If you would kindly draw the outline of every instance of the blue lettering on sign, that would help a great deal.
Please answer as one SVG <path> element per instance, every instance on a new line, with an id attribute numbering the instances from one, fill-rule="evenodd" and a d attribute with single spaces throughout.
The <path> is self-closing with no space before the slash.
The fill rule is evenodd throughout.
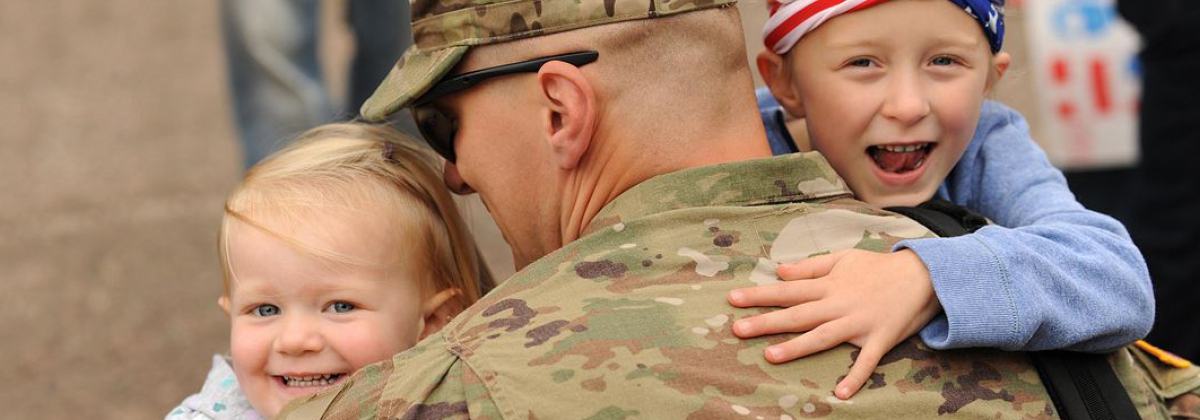
<path id="1" fill-rule="evenodd" d="M 1142 75 L 1142 68 L 1140 59 L 1135 55 L 1129 59 L 1128 68 L 1132 77 L 1136 79 L 1140 79 Z"/>
<path id="2" fill-rule="evenodd" d="M 1056 34 L 1060 39 L 1071 40 L 1082 38 L 1099 38 L 1106 34 L 1117 18 L 1115 7 L 1111 1 L 1089 0 L 1072 0 L 1061 2 L 1055 7 L 1051 14 L 1052 26 Z"/>

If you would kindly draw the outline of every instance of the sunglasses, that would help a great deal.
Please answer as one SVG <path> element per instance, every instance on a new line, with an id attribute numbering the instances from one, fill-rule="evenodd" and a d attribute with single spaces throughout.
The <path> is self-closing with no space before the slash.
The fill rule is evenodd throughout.
<path id="1" fill-rule="evenodd" d="M 438 99 L 470 88 L 488 79 L 508 74 L 538 72 L 543 64 L 553 61 L 560 61 L 579 66 L 593 62 L 598 58 L 598 51 L 585 51 L 544 57 L 473 71 L 444 79 L 435 84 L 411 105 L 411 111 L 417 126 L 423 138 L 433 150 L 451 163 L 455 163 L 454 139 L 457 129 L 457 120 L 431 103 Z"/>

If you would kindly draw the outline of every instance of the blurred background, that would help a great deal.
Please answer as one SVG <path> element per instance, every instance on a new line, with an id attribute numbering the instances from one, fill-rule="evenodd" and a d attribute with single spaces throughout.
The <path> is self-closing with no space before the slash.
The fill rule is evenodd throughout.
<path id="1" fill-rule="evenodd" d="M 0 0 L 0 219 L 0 410 L 5 418 L 46 418 L 157 419 L 202 385 L 212 354 L 228 350 L 227 320 L 215 303 L 222 284 L 215 244 L 223 197 L 239 178 L 246 156 L 239 141 L 222 34 L 220 2 L 75 1 L 61 0 L 22 1 Z M 1012 2 L 1009 8 L 1007 49 L 1016 61 L 995 97 L 1025 113 L 1050 156 L 1085 187 L 1095 176 L 1119 178 L 1137 159 L 1132 106 L 1121 101 L 1136 101 L 1135 81 L 1120 80 L 1135 69 L 1124 65 L 1137 48 L 1131 32 L 1088 40 L 1090 47 L 1072 46 L 1070 35 L 1054 43 L 1031 27 L 1031 16 L 1054 23 L 1052 12 Z M 334 109 L 354 95 L 349 70 L 355 44 L 346 0 L 319 0 L 318 64 Z M 1073 91 L 1075 83 L 1095 87 L 1092 79 L 1076 82 L 1072 52 L 1092 50 L 1099 51 L 1082 59 L 1114 62 L 1107 113 L 1089 121 L 1087 94 Z M 478 201 L 462 200 L 494 271 L 502 278 L 512 273 L 511 256 Z M 763 0 L 742 1 L 749 54 L 760 51 L 759 30 L 765 19 Z M 1121 199 L 1080 199 L 1107 212 L 1119 212 Z M 1084 30 L 1096 25 L 1085 17 L 1066 17 L 1061 26 Z M 1103 192 L 1089 197 L 1110 195 L 1114 184 L 1100 182 Z M 291 127 L 274 140 L 303 131 L 304 127 Z M 1086 127 L 1104 127 L 1097 133 L 1078 134 Z M 261 14 L 248 19 L 271 20 L 274 15 Z"/>

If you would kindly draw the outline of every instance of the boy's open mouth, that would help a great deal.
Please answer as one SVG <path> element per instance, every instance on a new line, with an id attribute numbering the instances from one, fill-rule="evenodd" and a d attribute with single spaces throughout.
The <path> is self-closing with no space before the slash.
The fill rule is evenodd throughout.
<path id="1" fill-rule="evenodd" d="M 284 385 L 290 387 L 328 386 L 335 383 L 346 375 L 343 373 L 337 373 L 333 374 L 326 374 L 302 376 L 278 376 Z"/>
<path id="2" fill-rule="evenodd" d="M 867 154 L 873 159 L 877 166 L 885 172 L 898 174 L 905 173 L 920 168 L 936 144 L 931 142 L 868 146 Z"/>

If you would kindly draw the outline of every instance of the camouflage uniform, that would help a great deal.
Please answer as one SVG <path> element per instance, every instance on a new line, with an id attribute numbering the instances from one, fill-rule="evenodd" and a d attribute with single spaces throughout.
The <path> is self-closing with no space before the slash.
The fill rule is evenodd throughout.
<path id="1" fill-rule="evenodd" d="M 770 310 L 732 308 L 725 299 L 731 289 L 775 282 L 775 265 L 847 248 L 886 252 L 899 240 L 932 235 L 914 221 L 853 201 L 848 188 L 816 152 L 688 169 L 652 178 L 622 193 L 597 214 L 580 239 L 532 263 L 416 347 L 355 373 L 339 386 L 289 404 L 278 419 L 670 419 L 931 418 L 1056 419 L 1050 398 L 1025 354 L 980 349 L 934 352 L 911 338 L 886 355 L 864 389 L 850 401 L 837 400 L 830 391 L 852 364 L 858 350 L 849 344 L 779 366 L 767 363 L 762 353 L 765 346 L 791 339 L 792 333 L 741 341 L 731 334 L 733 321 Z M 649 18 L 733 4 L 726 0 L 412 0 L 414 42 L 361 112 L 367 119 L 380 120 L 406 106 L 449 73 L 470 47 L 626 20 Z M 1125 349 L 1109 358 L 1145 419 L 1169 418 L 1164 401 L 1200 387 L 1200 370 L 1164 368 L 1139 350 Z"/>
<path id="2" fill-rule="evenodd" d="M 837 400 L 830 392 L 851 365 L 858 350 L 850 344 L 779 366 L 764 361 L 763 348 L 793 337 L 789 334 L 741 341 L 730 332 L 732 322 L 764 310 L 732 308 L 725 299 L 731 289 L 776 282 L 775 265 L 851 247 L 885 253 L 898 240 L 931 235 L 916 222 L 854 202 L 844 184 L 817 152 L 690 169 L 659 176 L 636 186 L 609 203 L 590 224 L 584 237 L 528 266 L 461 315 L 444 330 L 389 361 L 371 366 L 352 376 L 345 385 L 285 409 L 279 419 L 316 418 L 331 400 L 326 419 L 516 419 L 665 419 L 938 418 L 1057 419 L 1051 400 L 1025 354 L 992 350 L 931 351 L 913 337 L 886 355 L 864 389 L 850 401 Z M 1169 419 L 1163 398 L 1200 387 L 1198 370 L 1164 369 L 1180 376 L 1173 385 L 1146 380 L 1147 367 L 1161 367 L 1144 353 L 1124 349 L 1110 358 L 1145 419 Z"/>

